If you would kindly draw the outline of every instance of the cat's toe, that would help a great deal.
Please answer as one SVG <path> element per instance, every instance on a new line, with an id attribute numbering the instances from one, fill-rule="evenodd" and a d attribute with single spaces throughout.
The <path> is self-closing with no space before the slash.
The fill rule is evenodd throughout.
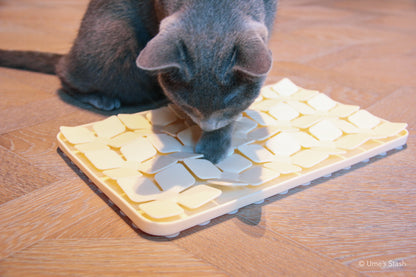
<path id="1" fill-rule="evenodd" d="M 121 104 L 119 99 L 115 98 L 111 98 L 106 96 L 102 96 L 101 98 L 101 102 L 96 107 L 103 110 L 108 111 L 109 111 L 120 108 Z"/>
<path id="2" fill-rule="evenodd" d="M 114 109 L 119 109 L 121 107 L 121 103 L 120 100 L 116 98 L 115 100 L 114 98 Z"/>
<path id="3" fill-rule="evenodd" d="M 85 99 L 87 103 L 93 106 L 98 109 L 106 111 L 110 111 L 121 107 L 121 103 L 119 99 L 117 98 L 113 98 L 103 95 L 89 95 L 91 96 Z"/>

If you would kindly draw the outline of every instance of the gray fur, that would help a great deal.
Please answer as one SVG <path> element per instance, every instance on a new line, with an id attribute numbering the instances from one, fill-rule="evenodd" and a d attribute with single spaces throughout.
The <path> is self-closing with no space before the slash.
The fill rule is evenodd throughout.
<path id="1" fill-rule="evenodd" d="M 123 105 L 144 105 L 169 100 L 174 103 L 199 125 L 204 132 L 196 148 L 197 152 L 204 154 L 207 159 L 216 162 L 224 158 L 231 141 L 232 124 L 236 117 L 254 101 L 272 64 L 272 57 L 267 45 L 276 10 L 277 0 L 91 0 L 80 27 L 78 35 L 69 53 L 61 57 L 43 53 L 32 60 L 26 52 L 12 51 L 0 51 L 0 65 L 51 73 L 51 69 L 56 62 L 56 72 L 61 81 L 64 91 L 82 101 L 104 110 L 116 109 Z M 38 63 L 42 56 L 45 60 L 41 67 L 33 67 L 34 62 Z M 25 62 L 15 58 L 23 53 Z"/>
<path id="2" fill-rule="evenodd" d="M 216 162 L 224 158 L 231 141 L 232 124 L 236 117 L 251 104 L 258 95 L 261 86 L 272 64 L 272 57 L 267 45 L 276 7 L 276 1 L 198 1 L 161 1 L 169 3 L 164 7 L 167 15 L 161 22 L 159 33 L 147 45 L 141 52 L 137 60 L 138 67 L 144 70 L 157 73 L 158 80 L 166 96 L 196 122 L 204 132 L 202 137 L 196 148 L 197 152 L 204 154 L 207 159 Z"/>

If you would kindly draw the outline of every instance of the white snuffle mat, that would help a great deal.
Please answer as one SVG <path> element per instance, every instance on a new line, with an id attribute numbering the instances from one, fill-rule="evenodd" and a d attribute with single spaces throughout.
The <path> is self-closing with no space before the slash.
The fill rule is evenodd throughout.
<path id="1" fill-rule="evenodd" d="M 147 233 L 160 236 L 173 236 L 190 227 L 204 224 L 216 217 L 236 211 L 240 208 L 253 203 L 261 203 L 264 199 L 300 185 L 308 185 L 312 180 L 322 177 L 378 155 L 384 155 L 388 151 L 405 145 L 408 135 L 406 123 L 393 123 L 380 118 L 354 105 L 346 105 L 333 100 L 323 93 L 301 88 L 286 78 L 275 84 L 263 87 L 260 95 L 236 122 L 232 137 L 232 145 L 227 158 L 215 165 L 192 151 L 202 131 L 171 104 L 158 109 L 132 114 L 121 114 L 85 125 L 72 127 L 62 126 L 57 136 L 59 147 L 92 181 L 102 191 L 131 219 L 135 226 Z"/>

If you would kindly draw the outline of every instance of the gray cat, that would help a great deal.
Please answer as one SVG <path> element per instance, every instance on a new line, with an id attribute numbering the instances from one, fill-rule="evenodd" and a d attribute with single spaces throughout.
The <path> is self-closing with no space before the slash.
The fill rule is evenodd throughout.
<path id="1" fill-rule="evenodd" d="M 233 122 L 238 115 L 249 106 L 258 95 L 265 78 L 272 65 L 272 57 L 267 45 L 276 10 L 277 0 L 146 0 L 92 0 L 82 21 L 78 35 L 69 53 L 64 56 L 46 53 L 0 50 L 0 65 L 49 73 L 56 73 L 61 81 L 64 91 L 81 101 L 90 104 L 99 109 L 110 110 L 118 108 L 122 105 L 145 105 L 167 99 L 175 104 L 200 126 L 204 133 L 194 150 L 215 163 L 220 161 L 225 155 L 230 145 Z"/>

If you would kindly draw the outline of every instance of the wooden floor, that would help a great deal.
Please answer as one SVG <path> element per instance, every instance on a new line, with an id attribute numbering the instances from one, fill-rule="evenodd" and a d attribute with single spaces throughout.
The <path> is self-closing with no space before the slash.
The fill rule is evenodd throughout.
<path id="1" fill-rule="evenodd" d="M 247 206 L 234 215 L 227 215 L 216 219 L 206 226 L 189 229 L 174 239 L 152 237 L 132 228 L 129 220 L 69 164 L 58 149 L 55 137 L 60 125 L 78 125 L 104 118 L 101 114 L 72 105 L 58 95 L 59 83 L 55 76 L 0 68 L 0 276 L 61 275 L 94 275 L 105 276 L 144 275 L 273 276 L 295 275 L 304 276 L 416 276 L 416 21 L 416 2 L 412 0 L 281 0 L 277 21 L 270 45 L 274 55 L 274 66 L 266 82 L 274 82 L 285 76 L 302 86 L 321 90 L 334 99 L 347 104 L 356 104 L 387 120 L 408 123 L 410 134 L 406 148 L 334 176 L 314 182 L 312 186 L 293 189 L 287 194 L 269 198 L 263 204 Z M 87 1 L 53 0 L 0 0 L 0 48 L 67 52 L 74 38 Z"/>

